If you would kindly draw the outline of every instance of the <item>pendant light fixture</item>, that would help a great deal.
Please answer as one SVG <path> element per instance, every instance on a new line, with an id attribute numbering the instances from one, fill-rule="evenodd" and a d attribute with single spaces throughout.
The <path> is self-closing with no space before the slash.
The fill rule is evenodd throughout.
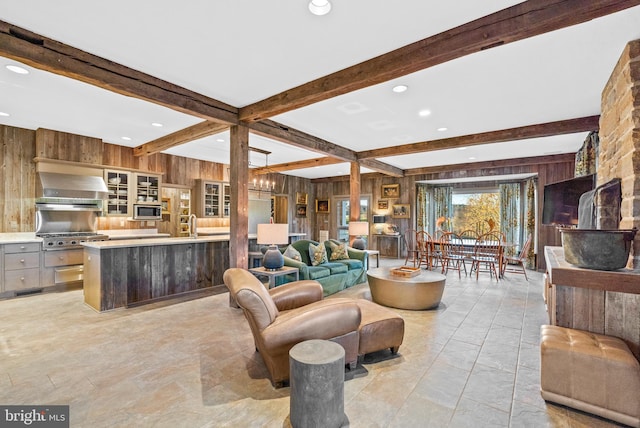
<path id="1" fill-rule="evenodd" d="M 329 13 L 331 9 L 331 3 L 327 0 L 311 0 L 308 5 L 310 12 L 316 15 L 320 16 L 325 15 Z"/>

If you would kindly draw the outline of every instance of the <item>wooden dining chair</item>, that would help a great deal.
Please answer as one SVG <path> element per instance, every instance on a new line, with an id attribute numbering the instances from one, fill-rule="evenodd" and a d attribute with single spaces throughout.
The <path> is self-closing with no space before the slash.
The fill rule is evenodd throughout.
<path id="1" fill-rule="evenodd" d="M 527 239 L 521 249 L 518 255 L 514 256 L 503 256 L 503 263 L 502 274 L 504 275 L 505 272 L 521 274 L 524 274 L 526 280 L 528 281 L 525 265 L 527 261 L 528 254 L 532 239 L 532 235 L 530 233 Z"/>
<path id="2" fill-rule="evenodd" d="M 464 269 L 466 276 L 467 272 L 462 240 L 455 233 L 449 232 L 444 234 L 443 234 L 440 240 L 439 245 L 441 253 L 440 256 L 442 267 L 442 273 L 447 273 L 449 269 L 458 270 L 460 278 L 462 269 Z"/>
<path id="3" fill-rule="evenodd" d="M 418 231 L 417 234 L 417 245 L 419 249 L 419 258 L 420 258 L 418 266 L 426 266 L 426 269 L 431 269 L 434 265 L 434 244 L 433 239 L 429 233 L 425 231 Z"/>
<path id="4" fill-rule="evenodd" d="M 489 272 L 491 276 L 495 275 L 496 280 L 499 280 L 502 269 L 502 253 L 503 243 L 500 234 L 491 232 L 482 235 L 477 238 L 474 247 L 474 252 L 472 260 L 471 272 L 475 271 L 477 280 L 479 277 L 480 270 Z"/>
<path id="5" fill-rule="evenodd" d="M 405 261 L 405 265 L 409 265 L 408 264 L 410 260 L 413 266 L 414 267 L 419 266 L 420 258 L 420 251 L 417 244 L 417 231 L 414 229 L 407 229 L 403 235 L 406 250 L 407 254 Z"/>

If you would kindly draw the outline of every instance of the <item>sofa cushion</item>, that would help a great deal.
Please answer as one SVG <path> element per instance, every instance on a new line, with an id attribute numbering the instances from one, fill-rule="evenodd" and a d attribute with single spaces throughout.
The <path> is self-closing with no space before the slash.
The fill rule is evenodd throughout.
<path id="1" fill-rule="evenodd" d="M 325 267 L 329 269 L 331 274 L 333 275 L 334 274 L 345 273 L 348 271 L 348 267 L 345 264 L 337 262 L 328 262 L 330 263 L 325 263 L 320 266 Z"/>
<path id="2" fill-rule="evenodd" d="M 340 243 L 340 244 L 330 241 L 326 241 L 328 242 L 331 253 L 330 259 L 331 261 L 347 259 L 349 258 L 347 246 L 347 243 Z"/>
<path id="3" fill-rule="evenodd" d="M 321 266 L 311 266 L 308 270 L 309 275 L 309 279 L 315 280 L 326 277 L 330 276 L 331 272 L 329 268 Z"/>
<path id="4" fill-rule="evenodd" d="M 309 247 L 309 253 L 311 261 L 312 266 L 317 266 L 324 263 L 328 262 L 326 249 L 324 244 L 320 244 L 316 245 L 310 242 Z"/>
<path id="5" fill-rule="evenodd" d="M 346 265 L 348 268 L 348 270 L 361 269 L 363 268 L 363 264 L 361 260 L 353 259 L 348 259 L 344 260 L 337 260 L 336 263 L 340 263 Z"/>
<path id="6" fill-rule="evenodd" d="M 297 261 L 302 261 L 301 253 L 297 250 L 291 245 L 289 245 L 284 252 L 283 255 Z"/>

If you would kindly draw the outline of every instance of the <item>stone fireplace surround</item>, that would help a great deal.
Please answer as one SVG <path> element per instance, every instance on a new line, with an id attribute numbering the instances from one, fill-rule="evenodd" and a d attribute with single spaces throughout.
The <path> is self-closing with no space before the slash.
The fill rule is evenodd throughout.
<path id="1" fill-rule="evenodd" d="M 599 133 L 600 141 L 597 174 L 597 186 L 615 178 L 620 178 L 622 194 L 620 229 L 640 228 L 640 40 L 635 40 L 626 45 L 602 93 L 600 127 Z M 627 267 L 640 271 L 640 234 L 637 233 Z"/>

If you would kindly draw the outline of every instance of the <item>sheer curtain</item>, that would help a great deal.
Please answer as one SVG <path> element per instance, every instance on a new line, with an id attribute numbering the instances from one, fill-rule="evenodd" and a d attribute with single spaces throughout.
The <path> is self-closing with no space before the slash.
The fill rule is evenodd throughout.
<path id="1" fill-rule="evenodd" d="M 429 186 L 427 185 L 418 183 L 416 190 L 416 229 L 419 231 L 428 231 L 429 222 L 428 195 Z"/>
<path id="2" fill-rule="evenodd" d="M 436 229 L 449 230 L 451 217 L 453 216 L 453 209 L 452 200 L 453 188 L 449 186 L 445 186 L 441 187 L 435 187 L 433 191 L 434 199 L 434 215 L 436 219 Z"/>
<path id="3" fill-rule="evenodd" d="M 506 242 L 515 243 L 519 243 L 520 205 L 520 189 L 521 187 L 519 183 L 507 183 L 499 185 L 500 201 L 500 230 L 504 235 Z M 506 255 L 514 255 L 516 252 L 516 246 L 510 246 L 505 249 Z"/>
<path id="4" fill-rule="evenodd" d="M 532 237 L 532 241 L 527 256 L 527 267 L 534 268 L 535 261 L 536 233 L 535 218 L 536 220 L 536 205 L 535 200 L 537 181 L 535 178 L 530 178 L 525 182 L 526 194 L 526 204 L 525 209 L 526 215 L 525 240 L 530 234 Z"/>

